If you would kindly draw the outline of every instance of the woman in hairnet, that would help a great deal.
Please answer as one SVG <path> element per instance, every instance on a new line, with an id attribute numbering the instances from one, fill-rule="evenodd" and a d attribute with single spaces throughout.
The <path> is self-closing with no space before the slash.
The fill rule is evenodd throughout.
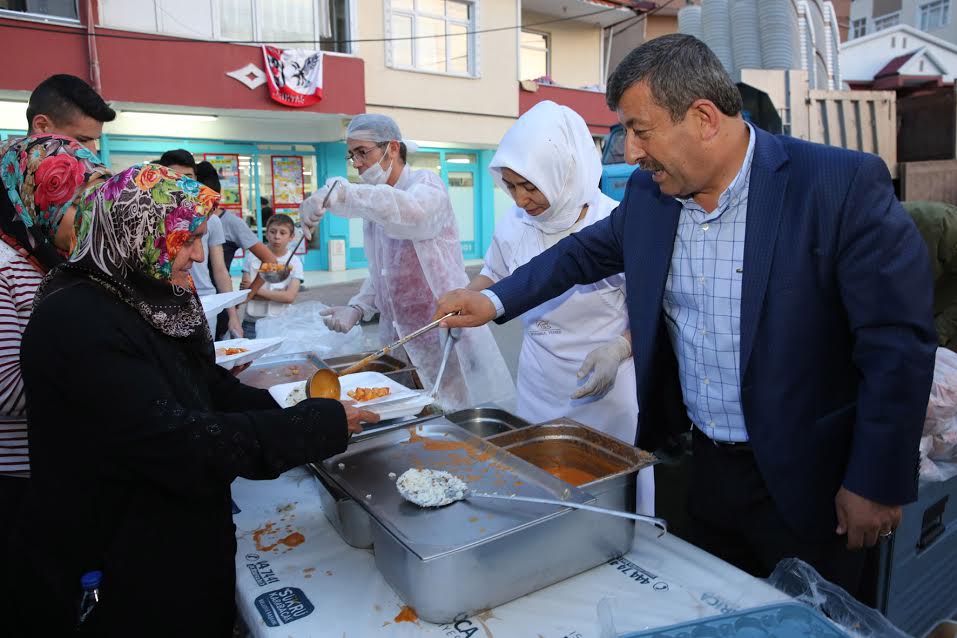
<path id="1" fill-rule="evenodd" d="M 355 116 L 346 131 L 349 159 L 358 170 L 362 184 L 353 184 L 342 178 L 333 178 L 302 204 L 301 213 L 304 234 L 310 238 L 323 214 L 322 203 L 331 192 L 327 208 L 337 216 L 363 219 L 364 244 L 370 273 L 356 296 L 347 305 L 323 311 L 328 328 L 346 333 L 361 319 L 370 320 L 378 311 L 382 342 L 389 343 L 430 322 L 438 296 L 468 284 L 456 223 L 447 189 L 439 176 L 429 170 L 413 170 L 405 164 L 409 144 L 403 142 L 397 124 L 389 117 L 373 114 Z M 507 405 L 515 398 L 510 373 L 488 327 L 462 332 L 453 348 L 437 399 L 446 408 L 470 407 L 490 400 Z M 433 384 L 442 358 L 439 331 L 431 331 L 405 344 L 405 350 L 427 388 Z"/>
<path id="2" fill-rule="evenodd" d="M 638 405 L 625 298 L 625 280 L 622 274 L 587 285 L 579 285 L 523 315 L 524 333 L 518 369 L 518 415 L 534 423 L 567 416 L 633 445 L 636 438 Z M 586 124 L 578 114 L 568 108 L 545 100 L 523 114 L 504 136 L 489 168 L 495 181 L 517 204 L 497 222 L 492 243 L 486 254 L 484 268 L 469 286 L 472 290 L 484 290 L 574 232 L 606 218 L 619 203 L 600 192 L 601 160 Z M 650 467 L 639 474 L 639 509 L 645 513 L 653 514 L 654 484 Z"/>

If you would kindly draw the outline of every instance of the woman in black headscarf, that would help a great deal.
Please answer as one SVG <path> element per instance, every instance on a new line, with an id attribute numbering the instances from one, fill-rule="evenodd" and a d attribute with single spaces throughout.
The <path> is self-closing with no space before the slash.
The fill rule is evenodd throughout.
<path id="1" fill-rule="evenodd" d="M 37 295 L 37 305 L 22 344 L 33 467 L 30 505 L 19 541 L 21 561 L 15 598 L 20 615 L 33 635 L 61 635 L 76 627 L 81 575 L 92 570 L 103 571 L 99 602 L 81 627 L 97 635 L 230 636 L 234 617 L 235 543 L 229 485 L 235 477 L 269 479 L 293 467 L 344 451 L 349 431 L 357 431 L 359 419 L 374 421 L 376 417 L 331 400 L 308 400 L 291 409 L 279 410 L 266 391 L 246 387 L 215 363 L 209 330 L 188 273 L 191 264 L 202 260 L 200 237 L 205 230 L 205 217 L 219 196 L 195 182 L 156 165 L 133 166 L 82 197 L 78 212 L 78 244 L 69 263 L 50 273 Z"/>

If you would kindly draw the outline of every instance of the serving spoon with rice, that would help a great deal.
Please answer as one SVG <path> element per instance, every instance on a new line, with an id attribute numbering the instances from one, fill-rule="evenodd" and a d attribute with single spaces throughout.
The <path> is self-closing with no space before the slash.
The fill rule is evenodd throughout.
<path id="1" fill-rule="evenodd" d="M 583 510 L 649 523 L 661 530 L 659 537 L 667 532 L 667 523 L 664 519 L 563 500 L 523 496 L 476 492 L 470 490 L 465 482 L 451 473 L 439 470 L 412 468 L 400 475 L 395 484 L 401 496 L 406 500 L 420 507 L 427 508 L 440 507 L 475 497 L 544 504 Z"/>

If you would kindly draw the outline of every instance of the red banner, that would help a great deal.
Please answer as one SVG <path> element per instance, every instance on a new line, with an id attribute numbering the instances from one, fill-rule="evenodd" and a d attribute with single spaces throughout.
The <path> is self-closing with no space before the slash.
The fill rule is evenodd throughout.
<path id="1" fill-rule="evenodd" d="M 321 51 L 313 51 L 301 49 L 293 49 L 281 50 L 275 47 L 262 46 L 270 95 L 277 102 L 290 107 L 307 107 L 317 103 L 322 99 L 323 87 L 323 55 Z"/>

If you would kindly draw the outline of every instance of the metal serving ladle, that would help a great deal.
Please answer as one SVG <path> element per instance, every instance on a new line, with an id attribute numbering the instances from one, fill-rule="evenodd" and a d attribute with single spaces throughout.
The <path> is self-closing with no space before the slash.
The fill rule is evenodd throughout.
<path id="1" fill-rule="evenodd" d="M 340 399 L 341 389 L 340 377 L 360 371 L 369 363 L 388 354 L 409 341 L 435 328 L 444 320 L 456 314 L 456 311 L 447 314 L 432 322 L 414 331 L 406 336 L 368 356 L 339 372 L 326 368 L 316 370 L 309 379 L 306 385 L 306 393 L 308 398 L 315 398 Z"/>
<path id="2" fill-rule="evenodd" d="M 404 488 L 403 474 L 396 483 L 398 491 L 403 498 L 421 507 L 438 507 L 475 497 L 543 504 L 572 508 L 649 523 L 661 530 L 662 534 L 667 533 L 667 523 L 664 519 L 563 500 L 525 496 L 475 492 L 469 489 L 463 480 L 447 472 L 436 470 L 416 470 L 429 473 L 429 479 L 435 488 L 424 494 Z"/>

